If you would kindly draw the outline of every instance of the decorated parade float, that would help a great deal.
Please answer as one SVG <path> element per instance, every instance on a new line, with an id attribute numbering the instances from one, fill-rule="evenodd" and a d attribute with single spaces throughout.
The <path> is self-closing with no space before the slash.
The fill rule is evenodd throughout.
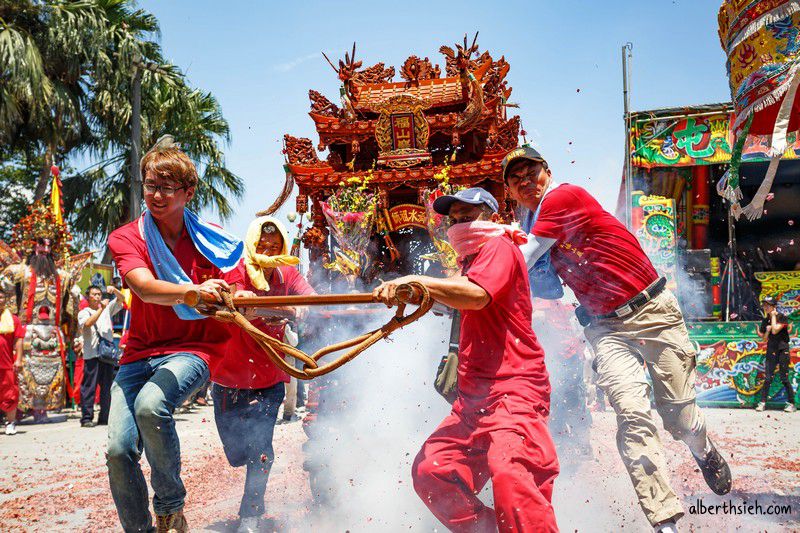
<path id="1" fill-rule="evenodd" d="M 629 200 L 631 227 L 655 264 L 679 295 L 691 336 L 699 347 L 697 391 L 701 404 L 746 407 L 757 403 L 764 380 L 765 343 L 756 333 L 761 317 L 759 301 L 767 295 L 779 299 L 779 309 L 796 327 L 791 343 L 790 377 L 795 388 L 800 384 L 800 339 L 796 336 L 800 320 L 800 127 L 800 100 L 795 96 L 800 77 L 800 9 L 795 3 L 772 0 L 759 2 L 725 1 L 720 10 L 720 37 L 727 56 L 733 103 L 644 111 L 630 114 L 629 144 L 631 185 L 621 193 L 622 205 Z M 776 379 L 769 394 L 773 402 L 785 402 L 783 388 Z"/>
<path id="2" fill-rule="evenodd" d="M 502 183 L 500 163 L 506 152 L 517 146 L 520 129 L 520 117 L 507 115 L 511 90 L 505 79 L 510 67 L 503 57 L 495 58 L 487 51 L 479 54 L 475 39 L 470 45 L 465 36 L 463 44 L 439 48 L 445 59 L 444 70 L 426 57 L 409 56 L 398 71 L 381 63 L 365 68 L 355 59 L 356 47 L 335 65 L 329 61 L 341 81 L 340 106 L 314 90 L 309 91 L 311 116 L 320 140 L 284 136 L 287 179 L 284 201 L 297 183 L 297 213 L 309 213 L 311 225 L 301 237 L 309 253 L 312 282 L 322 291 L 345 280 L 350 287 L 374 285 L 379 273 L 383 278 L 414 273 L 438 274 L 455 267 L 454 255 L 445 240 L 441 217 L 426 209 L 435 197 L 459 187 L 482 186 L 494 194 L 508 217 L 511 211 Z"/>

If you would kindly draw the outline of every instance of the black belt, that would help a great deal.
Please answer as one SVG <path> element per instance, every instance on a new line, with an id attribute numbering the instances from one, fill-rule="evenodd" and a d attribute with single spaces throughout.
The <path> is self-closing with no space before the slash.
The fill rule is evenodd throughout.
<path id="1" fill-rule="evenodd" d="M 618 318 L 622 318 L 634 313 L 640 309 L 651 300 L 659 295 L 666 288 L 666 277 L 661 277 L 654 282 L 641 292 L 622 305 L 610 313 L 593 317 L 599 319 Z"/>

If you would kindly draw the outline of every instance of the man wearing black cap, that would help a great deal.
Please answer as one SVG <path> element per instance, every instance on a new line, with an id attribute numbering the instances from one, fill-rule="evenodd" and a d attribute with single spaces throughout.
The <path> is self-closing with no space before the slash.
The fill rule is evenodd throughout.
<path id="1" fill-rule="evenodd" d="M 425 442 L 415 460 L 412 471 L 415 490 L 436 517 L 452 531 L 558 531 L 551 501 L 553 484 L 558 472 L 556 453 L 547 425 L 550 387 L 542 350 L 531 328 L 531 307 L 527 269 L 518 245 L 525 241 L 524 233 L 512 227 L 499 224 L 498 203 L 492 195 L 478 187 L 436 199 L 432 207 L 437 213 L 448 216 L 451 225 L 448 236 L 462 266 L 462 274 L 445 279 L 408 275 L 375 288 L 374 295 L 388 304 L 394 303 L 397 285 L 416 281 L 425 285 L 435 300 L 461 311 L 458 377 L 458 394 L 451 413 Z M 494 509 L 486 506 L 476 496 L 490 478 L 493 486 Z"/>
<path id="2" fill-rule="evenodd" d="M 649 385 L 642 364 L 643 360 L 650 374 L 657 409 L 667 430 L 688 445 L 699 465 L 710 488 L 717 494 L 729 493 L 731 485 L 730 469 L 707 436 L 704 418 L 695 401 L 695 351 L 690 341 L 676 298 L 665 286 L 665 279 L 659 277 L 634 235 L 609 213 L 583 188 L 568 184 L 553 186 L 551 172 L 545 159 L 533 148 L 524 146 L 510 152 L 503 160 L 503 175 L 511 197 L 528 211 L 522 219 L 529 222 L 528 243 L 521 247 L 529 268 L 547 252 L 557 273 L 573 291 L 581 305 L 577 310 L 587 338 L 596 353 L 595 362 L 599 385 L 610 400 L 617 414 L 619 451 L 633 484 L 643 511 L 656 531 L 675 531 L 675 522 L 684 514 L 680 501 L 670 486 L 663 448 L 650 412 Z"/>
<path id="3" fill-rule="evenodd" d="M 777 311 L 777 302 L 775 298 L 769 296 L 762 299 L 762 306 L 765 316 L 759 328 L 759 333 L 763 339 L 767 341 L 767 347 L 765 361 L 765 379 L 761 393 L 761 400 L 756 407 L 756 411 L 765 411 L 766 403 L 769 398 L 769 391 L 774 375 L 774 371 L 778 366 L 778 373 L 787 395 L 784 411 L 789 412 L 795 412 L 796 408 L 794 404 L 794 394 L 788 374 L 790 363 L 790 352 L 789 343 L 792 326 L 785 315 Z"/>

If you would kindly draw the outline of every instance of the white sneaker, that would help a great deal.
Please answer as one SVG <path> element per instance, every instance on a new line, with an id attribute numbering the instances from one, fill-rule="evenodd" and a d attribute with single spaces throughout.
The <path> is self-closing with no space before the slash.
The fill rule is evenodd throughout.
<path id="1" fill-rule="evenodd" d="M 796 406 L 792 403 L 786 403 L 785 408 L 784 406 L 784 411 L 788 413 L 794 412 L 798 411 L 797 410 Z"/>
<path id="2" fill-rule="evenodd" d="M 8 435 L 13 435 L 17 434 L 16 424 L 15 422 L 11 422 L 5 425 L 5 434 Z"/>
<path id="3" fill-rule="evenodd" d="M 237 533 L 256 533 L 259 531 L 260 519 L 259 517 L 246 517 L 241 519 L 240 524 L 237 530 Z"/>
<path id="4" fill-rule="evenodd" d="M 654 527 L 654 533 L 679 533 L 675 522 L 665 522 Z"/>
<path id="5" fill-rule="evenodd" d="M 754 410 L 760 412 L 765 410 L 766 404 L 765 406 L 765 402 L 759 402 Z"/>

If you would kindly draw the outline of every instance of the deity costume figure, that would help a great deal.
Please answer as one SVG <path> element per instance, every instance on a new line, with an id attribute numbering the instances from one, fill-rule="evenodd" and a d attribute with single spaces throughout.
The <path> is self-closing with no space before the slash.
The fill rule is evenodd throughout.
<path id="1" fill-rule="evenodd" d="M 14 308 L 24 328 L 22 367 L 17 371 L 20 393 L 18 409 L 23 412 L 32 411 L 37 418 L 42 418 L 46 411 L 62 409 L 65 405 L 66 393 L 69 386 L 66 380 L 66 352 L 67 342 L 61 327 L 68 315 L 72 317 L 77 316 L 77 307 L 80 300 L 80 289 L 74 284 L 72 274 L 57 267 L 54 255 L 61 253 L 65 240 L 60 238 L 66 234 L 56 231 L 52 238 L 38 235 L 44 232 L 46 225 L 34 225 L 33 234 L 28 234 L 26 239 L 15 239 L 18 250 L 28 253 L 25 262 L 8 266 L 3 273 L 4 283 L 14 291 L 10 307 Z M 35 216 L 37 210 L 33 209 L 31 216 Z"/>

